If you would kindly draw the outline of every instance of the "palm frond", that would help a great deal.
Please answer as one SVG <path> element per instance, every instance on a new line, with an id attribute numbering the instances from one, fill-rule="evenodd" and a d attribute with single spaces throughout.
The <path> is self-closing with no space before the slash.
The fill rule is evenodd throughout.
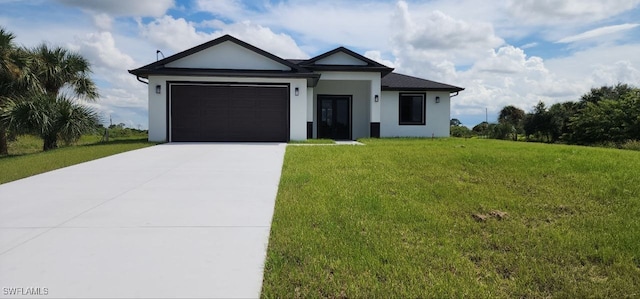
<path id="1" fill-rule="evenodd" d="M 99 120 L 98 114 L 91 108 L 76 102 L 64 95 L 59 97 L 56 102 L 57 115 L 56 124 L 58 135 L 67 145 L 77 141 L 83 134 L 89 133 L 93 133 Z"/>

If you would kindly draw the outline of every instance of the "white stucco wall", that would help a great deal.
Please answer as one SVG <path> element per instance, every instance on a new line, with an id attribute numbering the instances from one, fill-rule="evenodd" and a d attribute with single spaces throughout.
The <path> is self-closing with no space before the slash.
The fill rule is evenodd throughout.
<path id="1" fill-rule="evenodd" d="M 364 61 L 342 52 L 338 52 L 334 54 L 319 60 L 315 62 L 315 64 L 324 65 L 366 65 L 368 64 Z"/>
<path id="2" fill-rule="evenodd" d="M 383 91 L 381 101 L 381 137 L 449 137 L 450 131 L 450 97 L 448 92 L 426 92 L 426 102 L 425 125 L 399 125 L 399 91 Z M 435 98 L 440 96 L 440 103 L 435 103 Z M 415 92 L 406 92 L 409 93 L 417 93 Z"/>
<path id="3" fill-rule="evenodd" d="M 314 88 L 312 87 L 308 87 L 307 90 L 307 122 L 313 122 L 314 120 L 314 105 L 313 107 L 314 101 Z"/>
<path id="4" fill-rule="evenodd" d="M 200 68 L 223 69 L 268 70 L 280 70 L 289 71 L 290 67 L 270 59 L 232 42 L 227 41 L 172 62 L 166 64 L 166 67 L 175 68 Z"/>
<path id="5" fill-rule="evenodd" d="M 158 142 L 167 142 L 167 93 L 168 89 L 167 82 L 172 81 L 207 82 L 241 83 L 269 83 L 290 84 L 290 140 L 306 140 L 307 106 L 307 84 L 306 79 L 284 78 L 247 78 L 225 77 L 191 77 L 169 76 L 149 76 L 149 94 L 149 141 Z M 161 85 L 161 93 L 156 95 L 156 85 Z M 299 95 L 295 96 L 295 89 L 297 86 L 299 90 Z"/>

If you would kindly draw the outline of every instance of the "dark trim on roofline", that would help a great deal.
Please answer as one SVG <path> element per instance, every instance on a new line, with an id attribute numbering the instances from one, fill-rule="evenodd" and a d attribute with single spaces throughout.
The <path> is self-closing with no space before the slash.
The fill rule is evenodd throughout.
<path id="1" fill-rule="evenodd" d="M 447 89 L 448 88 L 413 88 L 399 87 L 395 87 L 381 86 L 381 91 L 411 91 L 409 92 L 416 91 L 414 92 L 423 91 L 439 91 L 458 92 L 464 90 L 464 88 L 459 88 L 459 87 Z"/>
<path id="2" fill-rule="evenodd" d="M 366 57 L 350 50 L 342 46 L 337 48 L 319 55 L 308 60 L 301 62 L 300 65 L 305 66 L 317 66 L 313 63 L 328 57 L 339 52 L 342 52 L 359 60 L 361 60 L 367 63 L 367 66 L 390 68 Z"/>
<path id="3" fill-rule="evenodd" d="M 229 41 L 263 56 L 275 61 L 288 67 L 293 71 L 300 72 L 309 72 L 297 64 L 293 63 L 261 49 L 238 39 L 228 34 L 221 37 L 199 45 L 149 64 L 134 70 L 129 70 L 129 73 L 136 75 L 140 74 L 145 70 L 153 70 L 163 66 L 169 63 L 196 53 L 219 44 Z"/>
<path id="4" fill-rule="evenodd" d="M 234 77 L 247 78 L 251 77 L 274 78 L 298 78 L 307 79 L 307 86 L 312 87 L 316 86 L 320 78 L 321 74 L 307 73 L 283 72 L 277 71 L 249 70 L 228 70 L 206 69 L 172 68 L 160 68 L 162 69 L 150 70 L 146 70 L 135 75 L 146 78 L 150 75 L 184 76 L 223 77 Z M 130 73 L 134 74 L 131 70 Z"/>
<path id="5" fill-rule="evenodd" d="M 392 68 L 384 67 L 370 66 L 365 66 L 339 65 L 312 65 L 304 67 L 313 71 L 339 71 L 362 72 L 380 72 L 382 77 L 392 72 L 393 70 Z"/>
<path id="6" fill-rule="evenodd" d="M 370 71 L 381 72 L 383 77 L 393 71 L 394 69 L 386 66 L 353 51 L 341 46 L 333 50 L 329 51 L 307 60 L 295 61 L 301 66 L 307 69 L 322 71 L 354 71 L 365 72 Z M 368 65 L 332 65 L 314 64 L 316 62 L 340 52 L 344 53 L 354 58 L 364 62 Z"/>

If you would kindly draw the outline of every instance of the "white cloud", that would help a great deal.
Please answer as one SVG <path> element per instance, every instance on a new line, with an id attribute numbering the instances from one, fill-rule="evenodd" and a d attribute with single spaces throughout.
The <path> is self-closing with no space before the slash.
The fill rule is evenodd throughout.
<path id="1" fill-rule="evenodd" d="M 382 57 L 382 53 L 379 51 L 369 51 L 365 52 L 364 55 L 362 55 L 377 62 L 389 67 L 394 68 L 395 66 L 394 62 L 390 60 L 385 59 Z"/>
<path id="2" fill-rule="evenodd" d="M 461 20 L 457 20 L 439 11 L 434 11 L 416 18 L 410 11 L 406 2 L 399 1 L 393 16 L 395 33 L 392 38 L 392 43 L 394 54 L 399 59 L 401 64 L 406 60 L 411 61 L 417 59 L 439 63 L 445 59 L 457 63 L 469 63 L 487 51 L 505 43 L 502 39 L 496 36 L 493 31 L 493 27 L 488 23 L 469 23 Z"/>
<path id="3" fill-rule="evenodd" d="M 114 16 L 144 16 L 157 17 L 161 16 L 170 8 L 174 6 L 174 0 L 146 0 L 124 1 L 96 0 L 86 1 L 88 0 L 57 0 L 66 5 L 78 7 L 95 13 L 103 13 Z"/>
<path id="4" fill-rule="evenodd" d="M 558 43 L 570 43 L 596 38 L 603 36 L 608 36 L 617 33 L 635 28 L 640 26 L 640 24 L 633 24 L 627 23 L 625 24 L 608 26 L 602 27 L 584 32 L 576 35 L 566 37 L 561 39 L 556 42 Z"/>
<path id="5" fill-rule="evenodd" d="M 131 1 L 123 0 L 119 1 L 99 0 L 57 0 L 65 5 L 78 7 L 89 13 L 93 16 L 94 24 L 101 30 L 110 30 L 113 21 L 113 17 L 125 16 L 134 17 L 158 17 L 164 15 L 169 8 L 174 7 L 174 0 L 139 0 Z"/>
<path id="6" fill-rule="evenodd" d="M 579 51 L 570 56 L 550 59 L 546 62 L 550 70 L 559 76 L 568 80 L 580 82 L 587 92 L 589 87 L 597 87 L 609 84 L 615 84 L 619 82 L 639 85 L 640 79 L 639 69 L 640 63 L 640 56 L 636 54 L 640 52 L 640 43 L 614 46 L 604 45 Z"/>
<path id="7" fill-rule="evenodd" d="M 601 64 L 595 65 L 592 73 L 592 77 L 595 82 L 600 82 L 609 85 L 613 85 L 619 83 L 629 83 L 637 85 L 640 80 L 640 69 L 636 64 L 635 66 L 629 61 L 622 60 L 612 64 Z"/>
<path id="8" fill-rule="evenodd" d="M 135 65 L 134 60 L 128 55 L 122 52 L 116 47 L 114 39 L 111 33 L 106 31 L 99 33 L 92 33 L 76 38 L 75 42 L 69 46 L 80 53 L 91 62 L 98 67 L 104 67 L 113 70 L 119 70 L 131 68 Z"/>
<path id="9" fill-rule="evenodd" d="M 145 38 L 164 49 L 169 49 L 175 52 L 179 52 L 217 37 L 217 35 L 202 32 L 198 32 L 193 25 L 182 18 L 175 19 L 168 15 L 158 18 L 147 24 L 139 23 L 140 33 Z"/>
<path id="10" fill-rule="evenodd" d="M 112 22 L 112 18 L 108 15 L 104 13 L 94 13 L 93 16 L 94 23 L 100 30 L 104 30 L 107 31 L 111 29 Z"/>
<path id="11" fill-rule="evenodd" d="M 104 31 L 97 33 L 91 33 L 77 36 L 66 46 L 72 50 L 76 51 L 92 62 L 93 78 L 99 85 L 100 98 L 90 106 L 98 111 L 105 122 L 110 115 L 116 123 L 124 122 L 139 123 L 146 128 L 146 111 L 147 103 L 146 86 L 136 80 L 134 76 L 128 74 L 126 70 L 139 66 L 132 57 L 122 51 L 118 46 L 112 33 Z"/>
<path id="12" fill-rule="evenodd" d="M 533 56 L 529 58 L 522 49 L 512 46 L 505 46 L 489 53 L 485 58 L 477 61 L 469 70 L 457 73 L 457 80 L 467 89 L 461 93 L 459 98 L 454 101 L 452 106 L 453 114 L 484 115 L 486 107 L 493 116 L 503 107 L 507 105 L 513 105 L 527 111 L 539 101 L 543 101 L 549 105 L 560 101 L 571 100 L 585 88 L 580 84 L 563 79 L 549 70 L 542 58 Z"/>
<path id="13" fill-rule="evenodd" d="M 492 25 L 488 23 L 470 23 L 460 20 L 455 19 L 439 11 L 434 11 L 415 20 L 409 12 L 409 8 L 406 2 L 400 1 L 397 8 L 396 15 L 394 15 L 399 28 L 398 33 L 395 37 L 396 42 L 409 44 L 415 48 L 446 51 L 451 50 L 458 51 L 463 50 L 476 49 L 480 47 L 487 47 L 491 48 L 502 44 L 503 40 L 494 35 Z"/>
<path id="14" fill-rule="evenodd" d="M 239 1 L 228 0 L 220 1 L 209 1 L 201 0 L 198 6 L 215 15 L 237 22 L 249 21 L 254 24 L 259 24 L 272 30 L 289 33 L 296 36 L 297 42 L 302 43 L 301 48 L 311 52 L 331 50 L 325 45 L 332 47 L 339 45 L 369 49 L 385 49 L 389 46 L 387 38 L 394 29 L 389 27 L 388 21 L 393 9 L 393 4 L 375 1 L 363 1 L 358 3 L 343 1 L 280 1 L 276 3 L 255 1 L 254 4 L 262 5 L 258 11 L 245 8 Z"/>
<path id="15" fill-rule="evenodd" d="M 229 34 L 246 42 L 283 58 L 306 58 L 309 56 L 298 47 L 297 43 L 288 35 L 281 33 L 275 33 L 269 28 L 254 24 L 248 21 L 226 24 L 222 21 L 212 20 L 198 24 L 191 23 L 181 18 L 175 19 L 170 16 L 165 16 L 147 24 L 139 24 L 142 35 L 161 47 L 168 48 L 175 52 L 181 51 L 224 35 Z M 210 33 L 197 30 L 197 26 L 213 27 L 218 30 Z"/>
<path id="16" fill-rule="evenodd" d="M 553 24 L 573 22 L 585 24 L 611 17 L 633 8 L 640 4 L 640 0 L 610 0 L 606 1 L 598 0 L 509 0 L 507 6 L 508 10 L 521 22 L 539 24 L 547 26 Z"/>
<path id="17" fill-rule="evenodd" d="M 198 0 L 194 3 L 198 10 L 205 11 L 209 12 L 217 16 L 230 17 L 238 17 L 245 10 L 242 3 L 238 0 L 217 0 L 213 1 L 209 0 Z"/>
<path id="18" fill-rule="evenodd" d="M 438 11 L 424 13 L 418 17 L 414 15 L 406 2 L 399 0 L 396 11 L 392 17 L 394 21 L 391 26 L 396 29 L 391 39 L 392 52 L 396 59 L 395 64 L 398 69 L 410 74 L 418 75 L 437 80 L 451 80 L 455 78 L 455 65 L 470 64 L 501 44 L 505 42 L 495 35 L 491 24 L 480 22 L 471 23 L 455 19 Z"/>

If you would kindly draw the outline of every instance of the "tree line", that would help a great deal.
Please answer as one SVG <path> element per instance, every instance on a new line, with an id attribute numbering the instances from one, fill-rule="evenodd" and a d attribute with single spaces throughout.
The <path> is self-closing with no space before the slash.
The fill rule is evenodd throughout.
<path id="1" fill-rule="evenodd" d="M 59 140 L 69 144 L 77 141 L 81 135 L 94 131 L 99 121 L 96 111 L 82 102 L 95 101 L 99 96 L 96 85 L 90 77 L 91 67 L 89 61 L 80 55 L 61 47 L 51 47 L 44 43 L 32 48 L 20 47 L 15 44 L 15 35 L 0 26 L 0 155 L 8 154 L 8 140 L 22 134 L 33 134 L 43 138 L 43 151 L 57 148 Z"/>
<path id="2" fill-rule="evenodd" d="M 540 102 L 528 113 L 512 105 L 506 106 L 500 111 L 497 123 L 482 122 L 470 130 L 460 129 L 452 119 L 452 135 L 461 137 L 471 135 L 487 136 L 489 138 L 533 141 L 554 143 L 558 142 L 571 144 L 588 145 L 614 145 L 619 147 L 628 142 L 638 143 L 640 139 L 640 88 L 620 83 L 613 86 L 604 86 L 597 88 L 593 88 L 576 102 L 570 101 L 554 104 L 548 107 L 544 102 Z"/>

